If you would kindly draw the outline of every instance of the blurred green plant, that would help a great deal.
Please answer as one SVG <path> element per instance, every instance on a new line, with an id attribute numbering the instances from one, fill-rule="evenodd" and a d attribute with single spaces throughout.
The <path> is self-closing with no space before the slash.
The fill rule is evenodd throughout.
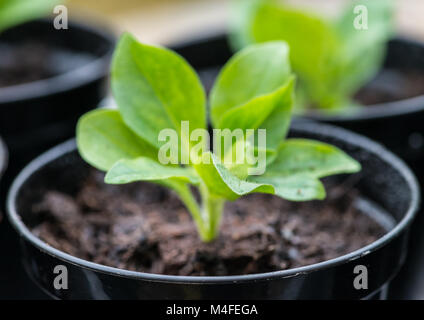
<path id="1" fill-rule="evenodd" d="M 330 112 L 345 110 L 350 107 L 356 106 L 352 99 L 353 95 L 365 84 L 374 77 L 381 67 L 385 57 L 387 42 L 391 38 L 393 30 L 393 12 L 394 5 L 392 0 L 358 0 L 352 1 L 342 14 L 334 20 L 326 19 L 315 14 L 297 9 L 275 0 L 240 0 L 235 6 L 232 30 L 230 40 L 234 48 L 238 50 L 250 44 L 276 40 L 284 40 L 290 45 L 290 58 L 294 71 L 299 75 L 299 84 L 297 105 L 301 112 L 306 108 L 316 108 Z M 355 27 L 356 19 L 365 19 L 366 29 Z M 362 7 L 367 11 L 363 17 L 358 17 L 362 13 Z"/>
<path id="2" fill-rule="evenodd" d="M 64 0 L 0 0 L 0 33 L 7 29 L 15 26 L 47 15 L 52 13 L 55 6 L 60 4 L 64 2 Z"/>
<path id="3" fill-rule="evenodd" d="M 246 141 L 243 147 L 256 149 L 256 153 L 268 154 L 265 173 L 249 176 L 250 162 L 224 161 L 233 158 L 232 150 L 240 141 L 231 139 L 229 146 L 222 152 L 212 152 L 210 147 L 196 149 L 191 140 L 196 129 L 207 133 L 206 94 L 196 73 L 182 57 L 169 50 L 139 43 L 130 34 L 124 34 L 115 51 L 112 67 L 112 90 L 119 110 L 97 110 L 89 112 L 80 118 L 77 128 L 77 145 L 83 159 L 98 169 L 106 172 L 105 182 L 111 184 L 123 184 L 139 181 L 149 181 L 170 188 L 176 192 L 193 217 L 202 240 L 207 242 L 216 239 L 225 201 L 232 201 L 244 195 L 255 192 L 273 194 L 292 201 L 302 201 L 325 198 L 325 190 L 319 178 L 341 173 L 353 173 L 360 170 L 360 164 L 342 151 L 323 142 L 301 139 L 285 139 L 290 125 L 293 100 L 294 79 L 289 63 L 287 43 L 280 41 L 269 42 L 250 46 L 237 53 L 223 68 L 212 90 L 209 100 L 211 121 L 214 129 L 266 130 L 266 141 L 264 146 Z M 172 164 L 164 164 L 160 159 L 160 151 L 165 143 L 159 138 L 162 131 L 171 129 L 179 135 L 176 145 L 184 145 L 189 158 L 188 165 L 179 161 Z M 184 134 L 181 128 L 183 122 L 189 122 L 190 130 Z M 200 204 L 192 192 L 196 188 L 201 199 Z M 205 147 L 203 139 L 198 144 Z"/>

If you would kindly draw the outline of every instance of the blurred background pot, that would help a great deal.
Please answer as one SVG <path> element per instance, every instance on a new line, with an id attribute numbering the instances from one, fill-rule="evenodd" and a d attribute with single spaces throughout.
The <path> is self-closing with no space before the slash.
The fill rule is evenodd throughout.
<path id="1" fill-rule="evenodd" d="M 0 136 L 0 181 L 7 167 L 8 161 L 8 153 L 5 145 L 3 141 Z M 1 208 L 0 210 L 0 222 L 1 220 Z M 0 199 L 4 199 L 2 198 L 0 198 Z M 3 200 L 0 201 L 3 202 Z"/>
<path id="2" fill-rule="evenodd" d="M 7 167 L 8 161 L 8 152 L 5 145 L 3 141 L 0 136 L 0 182 L 1 182 L 2 177 Z M 0 224 L 4 218 L 3 211 L 3 205 L 5 198 L 1 196 L 0 197 L 0 201 L 1 205 L 0 210 Z M 1 188 L 0 190 L 1 192 Z"/>
<path id="3" fill-rule="evenodd" d="M 333 299 L 357 299 L 384 298 L 389 284 L 404 262 L 407 250 L 408 229 L 418 207 L 419 189 L 414 176 L 402 161 L 384 148 L 368 139 L 342 129 L 319 124 L 293 124 L 290 135 L 319 140 L 336 145 L 361 162 L 364 170 L 357 174 L 358 182 L 355 186 L 361 193 L 361 199 L 371 206 L 363 211 L 388 231 L 376 241 L 365 247 L 337 258 L 304 267 L 270 273 L 239 276 L 217 277 L 189 277 L 157 275 L 128 271 L 97 264 L 74 257 L 52 247 L 32 234 L 25 223 L 31 224 L 32 208 L 43 196 L 43 190 L 56 190 L 73 195 L 91 169 L 79 156 L 74 141 L 66 142 L 38 157 L 21 172 L 12 185 L 8 198 L 8 211 L 9 219 L 20 235 L 25 268 L 33 280 L 53 297 L 65 299 L 183 299 L 191 298 L 202 299 L 305 299 L 310 298 Z M 52 284 L 56 275 L 52 272 L 57 264 L 66 266 L 70 276 L 68 290 L 55 290 Z M 369 290 L 356 290 L 353 285 L 354 269 L 358 264 L 368 267 L 369 279 Z M 345 175 L 333 179 L 346 179 Z"/>
<path id="4" fill-rule="evenodd" d="M 389 149 L 404 159 L 413 169 L 422 185 L 424 184 L 424 84 L 423 82 L 420 95 L 403 100 L 380 103 L 362 108 L 351 114 L 327 115 L 318 113 L 310 114 L 300 117 L 296 121 L 317 121 L 335 125 L 357 132 L 382 143 Z M 379 92 L 391 93 L 404 89 L 406 85 L 401 76 L 403 71 L 411 71 L 415 74 L 421 74 L 421 79 L 424 79 L 424 43 L 404 38 L 398 38 L 390 41 L 384 67 L 378 76 L 364 88 L 368 93 Z M 206 87 L 210 89 L 220 69 L 233 53 L 229 46 L 227 35 L 217 35 L 197 39 L 189 42 L 173 45 L 172 47 L 189 61 L 200 74 L 202 80 Z M 401 274 L 395 282 L 391 293 L 393 298 L 419 298 L 424 299 L 424 274 L 416 271 L 424 267 L 424 237 L 422 230 L 424 226 L 424 214 L 419 214 L 413 227 L 411 239 L 409 260 Z"/>
<path id="5" fill-rule="evenodd" d="M 9 167 L 2 181 L 2 199 L 8 185 L 23 166 L 43 151 L 75 135 L 75 126 L 79 117 L 89 110 L 95 108 L 106 94 L 109 65 L 115 42 L 114 36 L 101 27 L 72 22 L 70 22 L 67 29 L 56 30 L 51 20 L 40 20 L 21 25 L 6 31 L 0 35 L 0 132 L 9 150 Z M 4 220 L 0 225 L 0 256 L 5 258 L 0 259 L 0 298 L 42 298 L 35 288 L 30 286 L 20 265 L 19 248 L 15 234 Z"/>
<path id="6" fill-rule="evenodd" d="M 29 160 L 41 152 L 74 135 L 76 121 L 80 115 L 95 107 L 106 94 L 106 81 L 109 71 L 109 64 L 114 45 L 114 37 L 101 28 L 78 23 L 70 23 L 67 29 L 56 30 L 51 20 L 41 20 L 22 25 L 6 31 L 0 37 L 0 69 L 2 73 L 0 77 L 0 132 L 9 148 L 11 163 L 9 170 L 13 173 Z"/>

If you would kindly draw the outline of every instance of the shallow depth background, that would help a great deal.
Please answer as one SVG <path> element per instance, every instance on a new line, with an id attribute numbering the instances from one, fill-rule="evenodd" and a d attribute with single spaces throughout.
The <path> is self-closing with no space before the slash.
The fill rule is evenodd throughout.
<path id="1" fill-rule="evenodd" d="M 133 33 L 144 42 L 163 44 L 168 44 L 206 33 L 215 33 L 226 30 L 232 0 L 226 0 L 93 0 L 68 0 L 68 4 L 70 17 L 79 16 L 104 19 L 118 32 L 129 31 Z M 415 38 L 424 39 L 424 0 L 397 0 L 397 22 L 399 33 Z M 293 3 L 300 6 L 308 6 L 316 10 L 329 15 L 336 13 L 348 0 L 288 0 Z"/>

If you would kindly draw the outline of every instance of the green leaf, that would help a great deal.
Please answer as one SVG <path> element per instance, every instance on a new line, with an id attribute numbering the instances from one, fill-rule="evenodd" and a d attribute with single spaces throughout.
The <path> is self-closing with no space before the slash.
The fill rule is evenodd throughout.
<path id="1" fill-rule="evenodd" d="M 234 130 L 247 130 L 266 129 L 266 147 L 270 150 L 276 149 L 281 141 L 286 135 L 290 125 L 295 81 L 290 69 L 290 64 L 288 60 L 288 48 L 284 42 L 270 42 L 270 43 L 252 46 L 235 55 L 224 67 L 217 80 L 211 94 L 211 117 L 215 128 Z"/>
<path id="2" fill-rule="evenodd" d="M 292 100 L 290 99 L 284 99 L 287 97 L 291 98 L 292 94 L 291 90 L 293 81 L 290 81 L 290 83 L 269 94 L 260 96 L 249 100 L 246 104 L 240 105 L 230 109 L 221 116 L 215 128 L 235 130 L 239 128 L 243 130 L 248 129 L 258 129 L 262 124 L 270 115 L 279 104 L 280 106 L 282 100 Z M 287 103 L 282 106 L 287 109 L 287 117 L 290 118 L 291 104 Z"/>
<path id="3" fill-rule="evenodd" d="M 199 184 L 199 178 L 193 170 L 185 168 L 165 166 L 152 159 L 144 157 L 140 157 L 132 160 L 124 159 L 117 162 L 113 166 L 107 173 L 105 178 L 105 182 L 111 184 L 124 184 L 139 181 L 152 181 L 157 182 L 169 180 L 173 180 L 175 181 L 195 184 Z"/>
<path id="4" fill-rule="evenodd" d="M 134 159 L 142 156 L 157 159 L 158 150 L 132 132 L 124 123 L 121 116 L 117 110 L 104 110 L 95 110 L 88 113 L 81 117 L 77 126 L 77 143 L 80 154 L 85 161 L 100 170 L 105 171 L 109 170 L 116 162 L 122 159 Z"/>
<path id="5" fill-rule="evenodd" d="M 235 200 L 243 195 L 254 192 L 273 193 L 273 189 L 272 186 L 250 182 L 240 179 L 228 170 L 214 154 L 208 151 L 209 163 L 204 162 L 195 166 L 196 171 L 207 187 L 210 194 L 230 200 Z"/>
<path id="6" fill-rule="evenodd" d="M 361 167 L 359 163 L 342 151 L 335 147 L 321 142 L 303 139 L 289 139 L 282 143 L 279 149 L 275 160 L 268 166 L 265 174 L 260 176 L 253 176 L 249 177 L 249 181 L 259 183 L 272 185 L 275 189 L 275 194 L 288 200 L 295 201 L 302 201 L 325 198 L 325 190 L 319 179 L 327 176 L 344 173 L 354 173 L 360 171 Z"/>
<path id="7" fill-rule="evenodd" d="M 288 139 L 280 145 L 276 159 L 268 166 L 266 171 L 265 176 L 277 176 L 307 175 L 315 178 L 319 178 L 342 173 L 354 173 L 360 171 L 361 167 L 359 163 L 344 152 L 337 148 L 328 144 L 317 141 L 302 139 Z"/>
<path id="8" fill-rule="evenodd" d="M 252 100 L 245 105 L 229 110 L 222 118 L 219 127 L 231 130 L 231 134 L 226 130 L 221 130 L 221 135 L 214 138 L 215 145 L 220 140 L 222 147 L 221 152 L 222 158 L 232 158 L 235 162 L 238 150 L 244 143 L 245 156 L 249 148 L 254 148 L 255 152 L 253 154 L 257 157 L 259 152 L 266 152 L 267 156 L 274 154 L 279 145 L 288 132 L 291 120 L 291 110 L 293 103 L 293 93 L 294 81 L 290 81 L 288 84 L 270 95 L 259 97 Z M 231 135 L 241 128 L 245 130 L 254 130 L 259 129 L 264 131 L 260 133 L 256 130 L 252 135 L 252 131 L 243 131 L 242 140 L 238 141 L 239 137 L 235 135 L 237 141 L 231 140 L 226 135 Z M 232 141 L 233 145 L 231 151 L 227 145 L 228 141 Z M 241 170 L 245 171 L 250 166 L 244 163 Z M 266 144 L 261 140 L 260 135 L 266 136 Z M 234 173 L 235 168 L 240 166 L 233 166 L 230 170 Z M 262 117 L 266 115 L 265 119 Z M 261 113 L 262 109 L 264 114 Z"/>
<path id="9" fill-rule="evenodd" d="M 219 128 L 221 119 L 226 113 L 232 109 L 243 106 L 253 99 L 271 94 L 287 84 L 291 77 L 290 65 L 288 59 L 288 46 L 283 42 L 277 41 L 264 44 L 251 46 L 238 53 L 226 64 L 218 77 L 214 86 L 211 92 L 210 102 L 211 108 L 211 118 L 215 127 Z M 271 108 L 264 108 L 264 115 L 262 119 L 268 115 Z M 252 117 L 246 116 L 246 123 L 261 120 L 250 119 Z"/>
<path id="10" fill-rule="evenodd" d="M 290 48 L 290 59 L 293 68 L 299 76 L 309 95 L 315 99 L 318 99 L 327 92 L 326 81 L 329 72 L 328 66 L 339 46 L 339 40 L 330 23 L 313 14 L 270 2 L 262 1 L 251 21 L 249 28 L 253 40 L 260 43 L 268 41 L 283 40 L 289 44 Z"/>
<path id="11" fill-rule="evenodd" d="M 303 201 L 317 199 L 323 199 L 325 196 L 325 190 L 321 182 L 317 179 L 309 175 L 298 174 L 290 176 L 270 176 L 266 175 L 260 176 L 252 176 L 247 179 L 240 179 L 229 170 L 222 164 L 218 160 L 215 155 L 211 154 L 211 163 L 196 166 L 196 170 L 206 185 L 209 191 L 212 195 L 225 198 L 232 201 L 237 199 L 241 196 L 253 193 L 261 193 L 274 194 L 288 200 L 295 201 Z"/>
<path id="12" fill-rule="evenodd" d="M 184 59 L 172 51 L 139 43 L 130 34 L 123 34 L 114 55 L 112 67 L 112 89 L 120 111 L 127 126 L 150 144 L 159 148 L 162 144 L 158 139 L 160 131 L 164 129 L 174 129 L 181 134 L 181 121 L 189 121 L 190 130 L 181 136 L 182 143 L 187 146 L 189 142 L 189 134 L 196 128 L 206 128 L 206 102 L 204 90 L 197 75 Z"/>
<path id="13" fill-rule="evenodd" d="M 52 14 L 55 6 L 60 4 L 64 2 L 63 0 L 0 0 L 0 32 L 12 27 L 34 19 L 40 18 L 47 15 Z"/>
<path id="14" fill-rule="evenodd" d="M 336 21 L 335 28 L 343 42 L 343 51 L 340 56 L 341 60 L 342 68 L 340 72 L 340 81 L 336 81 L 335 88 L 341 91 L 345 95 L 352 95 L 365 83 L 371 80 L 381 68 L 384 61 L 386 50 L 388 40 L 393 36 L 394 24 L 393 18 L 394 8 L 394 4 L 392 0 L 376 0 L 372 1 L 356 0 L 351 3 L 345 10 L 344 14 Z M 355 8 L 367 8 L 367 13 L 368 21 L 367 25 L 368 29 L 358 29 L 353 27 L 354 21 L 363 22 L 358 15 L 359 11 L 355 11 Z"/>
<path id="15" fill-rule="evenodd" d="M 268 150 L 272 152 L 276 150 L 281 142 L 286 136 L 289 130 L 292 116 L 292 111 L 295 99 L 294 97 L 295 79 L 292 75 L 287 83 L 276 92 L 270 98 L 276 105 L 274 109 L 258 128 L 266 130 L 266 137 L 267 141 L 266 146 Z"/>
<path id="16" fill-rule="evenodd" d="M 261 1 L 257 0 L 236 0 L 232 2 L 231 12 L 230 27 L 229 42 L 234 51 L 236 52 L 241 50 L 254 42 L 251 36 L 249 26 L 251 22 L 252 18 L 260 5 Z"/>
<path id="17" fill-rule="evenodd" d="M 349 42 L 354 55 L 357 55 L 357 52 L 361 52 L 363 47 L 368 47 L 371 41 L 384 42 L 394 35 L 394 0 L 354 0 L 345 9 L 342 15 L 337 20 L 335 24 L 336 29 L 341 37 L 346 37 L 346 42 Z M 360 14 L 363 13 L 362 8 L 366 8 L 368 20 L 366 24 L 367 29 L 356 29 L 354 23 L 358 22 L 360 26 L 365 26 L 364 22 L 361 18 Z"/>
<path id="18" fill-rule="evenodd" d="M 322 200 L 324 199 L 326 195 L 325 188 L 319 180 L 308 175 L 296 174 L 298 175 L 286 176 L 255 176 L 250 178 L 252 182 L 265 184 L 273 186 L 274 190 L 274 194 L 284 199 L 291 201 L 299 201 Z"/>

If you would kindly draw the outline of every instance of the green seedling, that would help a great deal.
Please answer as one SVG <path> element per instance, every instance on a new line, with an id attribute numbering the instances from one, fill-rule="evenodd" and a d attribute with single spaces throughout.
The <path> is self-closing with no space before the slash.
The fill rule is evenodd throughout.
<path id="1" fill-rule="evenodd" d="M 381 67 L 385 57 L 387 42 L 391 38 L 393 29 L 393 0 L 354 0 L 337 19 L 327 19 L 312 13 L 291 7 L 281 2 L 270 0 L 241 0 L 234 11 L 234 20 L 231 41 L 236 51 L 250 44 L 278 40 L 285 40 L 291 48 L 290 60 L 294 71 L 299 77 L 298 99 L 297 104 L 301 111 L 307 108 L 317 108 L 323 111 L 335 112 L 359 105 L 353 101 L 354 94 L 377 74 Z"/>
<path id="2" fill-rule="evenodd" d="M 336 147 L 318 141 L 286 138 L 290 125 L 294 91 L 294 77 L 290 68 L 288 47 L 285 42 L 277 41 L 249 46 L 238 53 L 224 66 L 210 94 L 208 113 L 206 94 L 196 73 L 182 57 L 169 50 L 140 43 L 128 34 L 124 34 L 117 46 L 112 65 L 112 90 L 119 110 L 105 109 L 91 111 L 80 118 L 77 128 L 77 145 L 82 158 L 97 169 L 106 172 L 105 182 L 109 184 L 124 184 L 139 181 L 149 181 L 172 189 L 180 198 L 192 215 L 202 240 L 208 242 L 216 239 L 225 203 L 251 193 L 268 193 L 293 201 L 302 201 L 325 198 L 325 190 L 319 178 L 342 173 L 353 173 L 360 170 L 360 164 Z M 212 146 L 207 140 L 209 122 L 215 131 L 230 131 L 230 142 L 216 149 L 216 135 Z M 235 150 L 247 151 L 252 151 L 253 156 L 235 162 Z M 264 168 L 259 172 L 250 158 L 260 159 L 261 155 L 266 158 Z M 239 131 L 248 133 L 249 139 L 232 139 Z M 250 139 L 260 131 L 265 134 L 265 139 Z M 177 135 L 177 140 L 172 139 L 172 131 Z M 177 153 L 171 150 L 177 146 Z"/>

